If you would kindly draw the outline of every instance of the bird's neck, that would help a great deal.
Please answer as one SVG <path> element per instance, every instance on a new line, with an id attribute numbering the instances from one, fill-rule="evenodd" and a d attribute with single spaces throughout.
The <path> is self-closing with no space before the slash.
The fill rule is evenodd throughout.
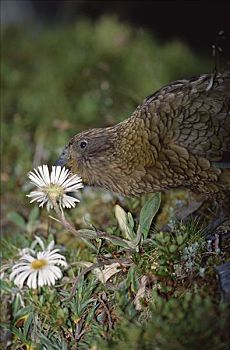
<path id="1" fill-rule="evenodd" d="M 125 168 L 131 172 L 140 166 L 148 166 L 148 164 L 153 164 L 154 160 L 153 154 L 150 148 L 149 139 L 149 131 L 146 126 L 145 121 L 137 116 L 134 116 L 117 125 L 117 130 L 116 130 L 118 137 L 117 136 L 116 151 L 117 153 L 116 158 L 120 158 L 120 162 L 123 166 Z"/>

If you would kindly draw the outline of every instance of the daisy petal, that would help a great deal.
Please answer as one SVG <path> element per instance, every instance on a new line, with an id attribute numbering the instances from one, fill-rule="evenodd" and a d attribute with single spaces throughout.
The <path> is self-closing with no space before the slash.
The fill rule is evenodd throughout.
<path id="1" fill-rule="evenodd" d="M 18 288 L 22 288 L 23 285 L 28 276 L 30 276 L 31 271 L 29 270 L 23 272 L 19 274 L 18 274 L 14 280 L 14 283 L 20 287 Z"/>
<path id="2" fill-rule="evenodd" d="M 49 286 L 54 285 L 56 280 L 61 278 L 62 274 L 61 267 L 68 267 L 64 256 L 59 253 L 60 249 L 54 249 L 54 241 L 51 241 L 46 248 L 43 241 L 40 237 L 36 236 L 36 240 L 32 243 L 31 248 L 24 248 L 25 254 L 21 256 L 20 260 L 17 264 L 13 266 L 12 271 L 10 275 L 10 280 L 13 280 L 15 284 L 22 288 L 25 283 L 28 287 L 34 289 L 47 285 Z M 38 245 L 43 250 L 35 252 L 34 248 Z"/>
<path id="3" fill-rule="evenodd" d="M 51 174 L 47 165 L 42 165 L 32 170 L 28 175 L 31 181 L 31 183 L 38 188 L 31 192 L 26 196 L 31 199 L 29 203 L 38 202 L 39 207 L 43 207 L 45 204 L 48 211 L 53 208 L 53 201 L 56 200 L 59 204 L 60 208 L 70 208 L 74 207 L 80 201 L 71 194 L 83 187 L 82 180 L 78 175 L 73 175 L 69 170 L 64 167 L 56 166 L 52 166 Z"/>

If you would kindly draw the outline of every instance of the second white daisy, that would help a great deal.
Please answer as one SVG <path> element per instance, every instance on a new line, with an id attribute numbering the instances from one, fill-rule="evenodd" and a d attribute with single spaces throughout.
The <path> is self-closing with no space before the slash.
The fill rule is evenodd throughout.
<path id="1" fill-rule="evenodd" d="M 46 249 L 41 239 L 38 236 L 35 241 L 40 245 L 43 250 L 36 253 L 33 249 L 30 249 L 30 254 L 25 254 L 21 257 L 19 262 L 13 268 L 10 277 L 19 288 L 22 288 L 24 284 L 27 284 L 29 288 L 35 289 L 46 285 L 54 285 L 56 280 L 62 278 L 62 271 L 57 265 L 64 267 L 68 267 L 64 256 L 59 253 L 59 249 L 54 249 L 54 241 L 51 242 Z"/>
<path id="2" fill-rule="evenodd" d="M 28 195 L 31 199 L 30 203 L 37 201 L 42 208 L 45 203 L 48 210 L 53 208 L 53 201 L 58 202 L 60 207 L 61 208 L 69 208 L 74 207 L 79 200 L 75 196 L 77 190 L 83 187 L 81 178 L 77 175 L 71 175 L 70 171 L 64 167 L 56 166 L 52 166 L 52 170 L 50 174 L 47 164 L 36 168 L 28 174 L 32 184 L 38 188 L 33 191 Z"/>

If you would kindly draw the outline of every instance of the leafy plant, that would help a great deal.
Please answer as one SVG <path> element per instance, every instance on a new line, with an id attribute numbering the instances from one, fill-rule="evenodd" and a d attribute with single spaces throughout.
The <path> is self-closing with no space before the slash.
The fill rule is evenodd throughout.
<path id="1" fill-rule="evenodd" d="M 3 344 L 15 349 L 135 349 L 184 350 L 196 348 L 222 350 L 228 350 L 228 310 L 221 304 L 215 267 L 228 259 L 227 250 L 205 240 L 200 223 L 194 220 L 186 224 L 173 222 L 170 233 L 158 229 L 159 207 L 164 214 L 166 204 L 170 212 L 169 195 L 154 194 L 147 198 L 126 199 L 94 189 L 85 189 L 79 206 L 66 215 L 65 220 L 72 226 L 60 226 L 60 217 L 56 221 L 43 210 L 34 206 L 32 210 L 25 195 L 31 188 L 26 181 L 26 174 L 32 167 L 43 163 L 53 164 L 68 139 L 85 128 L 113 125 L 129 116 L 144 98 L 172 80 L 212 71 L 210 63 L 192 52 L 186 45 L 177 40 L 167 43 L 160 43 L 146 31 L 138 31 L 112 17 L 103 17 L 96 23 L 84 19 L 66 27 L 48 28 L 38 32 L 21 28 L 9 27 L 3 30 L 2 37 L 3 46 L 1 78 L 3 92 L 2 111 L 3 116 L 2 131 L 4 146 L 2 154 L 2 201 L 3 217 L 2 224 L 4 236 L 2 240 L 1 293 L 2 298 L 1 309 L 2 320 L 1 333 Z M 66 257 L 69 267 L 57 285 L 33 290 L 26 287 L 19 290 L 9 278 L 12 267 L 24 249 L 32 246 L 34 236 L 38 234 L 49 242 L 54 238 Z M 177 198 L 174 192 L 171 197 Z"/>

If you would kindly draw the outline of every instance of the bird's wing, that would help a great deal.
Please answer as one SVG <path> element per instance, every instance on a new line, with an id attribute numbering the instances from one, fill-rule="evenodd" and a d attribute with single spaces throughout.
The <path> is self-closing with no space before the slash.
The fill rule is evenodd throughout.
<path id="1" fill-rule="evenodd" d="M 158 118 L 157 127 L 161 129 L 159 134 L 163 136 L 161 142 L 165 143 L 170 142 L 184 148 L 194 155 L 203 157 L 215 163 L 221 167 L 230 167 L 230 72 L 216 74 L 204 75 L 194 79 L 177 81 L 163 88 L 146 99 L 141 107 L 145 113 L 151 115 L 153 120 Z M 152 125 L 151 129 L 156 127 Z"/>

